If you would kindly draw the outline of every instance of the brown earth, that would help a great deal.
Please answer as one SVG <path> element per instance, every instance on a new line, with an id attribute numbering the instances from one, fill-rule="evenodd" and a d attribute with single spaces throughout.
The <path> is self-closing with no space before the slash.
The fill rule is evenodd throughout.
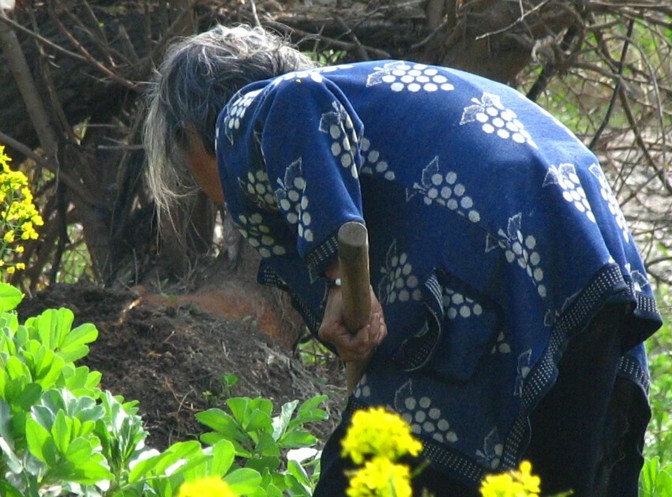
<path id="1" fill-rule="evenodd" d="M 23 302 L 19 308 L 19 318 L 23 320 L 48 308 L 68 307 L 75 313 L 75 325 L 87 322 L 95 323 L 100 337 L 90 347 L 90 354 L 80 362 L 102 373 L 102 388 L 123 396 L 127 401 L 137 400 L 149 435 L 148 444 L 162 450 L 173 442 L 192 439 L 203 430 L 194 417 L 196 412 L 215 406 L 222 407 L 228 396 L 264 397 L 272 400 L 278 411 L 283 403 L 297 399 L 302 401 L 319 394 L 329 395 L 326 407 L 331 419 L 312 428 L 314 433 L 323 441 L 337 423 L 344 398 L 344 382 L 341 365 L 331 356 L 319 353 L 310 364 L 288 345 L 259 331 L 256 316 L 252 313 L 241 319 L 246 307 L 237 301 L 233 312 L 228 312 L 226 290 L 201 291 L 197 294 L 174 296 L 150 294 L 143 290 L 108 290 L 88 284 L 56 285 Z M 239 381 L 228 388 L 220 378 L 229 374 L 235 375 Z M 253 293 L 248 297 L 257 300 Z"/>

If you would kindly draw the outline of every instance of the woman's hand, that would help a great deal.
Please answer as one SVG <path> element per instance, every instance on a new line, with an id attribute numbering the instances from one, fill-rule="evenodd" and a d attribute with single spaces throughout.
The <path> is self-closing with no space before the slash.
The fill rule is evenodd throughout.
<path id="1" fill-rule="evenodd" d="M 339 356 L 344 362 L 359 361 L 368 358 L 385 337 L 387 333 L 382 307 L 374 293 L 370 287 L 371 305 L 371 311 L 369 323 L 355 333 L 351 333 L 345 326 L 343 318 L 343 302 L 340 288 L 333 288 L 329 292 L 323 320 L 318 333 L 320 339 L 334 346 Z"/>

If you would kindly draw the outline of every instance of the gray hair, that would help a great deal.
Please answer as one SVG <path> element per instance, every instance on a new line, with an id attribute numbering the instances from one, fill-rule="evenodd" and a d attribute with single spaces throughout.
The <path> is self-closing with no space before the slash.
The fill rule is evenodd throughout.
<path id="1" fill-rule="evenodd" d="M 148 111 L 144 128 L 144 139 L 148 160 L 148 184 L 155 200 L 158 212 L 167 211 L 178 198 L 195 191 L 196 185 L 185 161 L 189 133 L 195 132 L 209 154 L 214 155 L 215 128 L 217 116 L 228 101 L 239 89 L 252 82 L 266 79 L 300 69 L 314 66 L 313 62 L 278 36 L 264 30 L 243 25 L 229 28 L 219 25 L 206 32 L 180 40 L 169 48 L 148 93 Z"/>

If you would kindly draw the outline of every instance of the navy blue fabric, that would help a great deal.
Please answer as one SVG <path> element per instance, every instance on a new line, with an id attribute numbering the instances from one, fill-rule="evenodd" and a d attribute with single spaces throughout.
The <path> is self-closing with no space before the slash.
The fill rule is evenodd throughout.
<path id="1" fill-rule="evenodd" d="M 555 118 L 510 87 L 459 71 L 401 61 L 377 61 L 297 72 L 246 86 L 225 106 L 218 120 L 216 146 L 219 171 L 227 205 L 244 237 L 261 253 L 260 281 L 288 289 L 313 332 L 317 332 L 323 311 L 324 282 L 318 277 L 337 255 L 336 232 L 348 220 L 364 221 L 369 229 L 372 286 L 384 308 L 389 333 L 351 399 L 353 406 L 383 405 L 400 413 L 424 443 L 424 453 L 439 468 L 468 482 L 478 482 L 485 473 L 517 466 L 529 438 L 528 414 L 556 381 L 558 363 L 569 339 L 582 330 L 606 304 L 620 304 L 628 309 L 619 333 L 623 351 L 619 374 L 646 389 L 648 378 L 643 341 L 661 325 L 645 270 L 624 218 L 595 156 Z"/>

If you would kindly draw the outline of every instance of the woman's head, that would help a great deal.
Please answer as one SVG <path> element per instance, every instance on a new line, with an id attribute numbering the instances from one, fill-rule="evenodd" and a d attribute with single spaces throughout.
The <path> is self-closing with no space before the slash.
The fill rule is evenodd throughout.
<path id="1" fill-rule="evenodd" d="M 194 190 L 196 186 L 185 161 L 185 156 L 194 137 L 202 142 L 206 152 L 214 156 L 215 122 L 222 108 L 237 91 L 247 84 L 314 65 L 310 60 L 279 37 L 260 28 L 217 26 L 209 31 L 178 41 L 169 48 L 148 93 L 148 114 L 145 122 L 144 139 L 149 161 L 148 181 L 159 210 L 166 210 L 179 196 Z"/>

